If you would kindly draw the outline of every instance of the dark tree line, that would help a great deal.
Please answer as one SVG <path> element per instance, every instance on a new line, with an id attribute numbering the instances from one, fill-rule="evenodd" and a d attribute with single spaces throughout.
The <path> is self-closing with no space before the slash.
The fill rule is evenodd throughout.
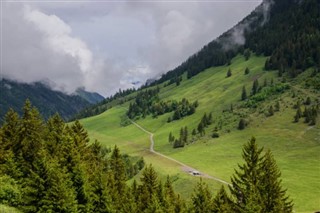
<path id="1" fill-rule="evenodd" d="M 319 11 L 320 5 L 319 1 L 315 0 L 296 1 L 286 0 L 281 1 L 277 1 L 271 6 L 270 19 L 265 25 L 250 33 L 247 33 L 245 47 L 249 48 L 258 54 L 263 54 L 270 57 L 266 62 L 265 66 L 266 70 L 275 69 L 279 70 L 280 77 L 286 71 L 291 77 L 295 77 L 309 67 L 320 65 L 320 48 L 319 44 L 320 36 L 320 29 L 319 25 L 320 21 Z"/>
<path id="2" fill-rule="evenodd" d="M 112 209 L 131 208 L 122 201 L 127 199 L 129 191 L 125 181 L 138 173 L 145 166 L 142 158 L 133 163 L 129 157 L 121 155 L 119 150 L 116 146 L 112 151 L 103 147 L 97 142 L 89 143 L 88 134 L 77 120 L 73 125 L 66 125 L 62 119 L 57 115 L 50 118 L 46 122 L 42 120 L 38 111 L 27 101 L 23 109 L 22 118 L 14 110 L 9 110 L 5 117 L 5 121 L 0 130 L 0 177 L 9 180 L 2 184 L 0 202 L 20 209 L 24 212 L 108 212 Z M 12 191 L 13 187 L 17 190 Z"/>
<path id="3" fill-rule="evenodd" d="M 145 117 L 151 113 L 152 113 L 152 104 L 159 101 L 159 97 L 158 94 L 160 90 L 160 88 L 158 87 L 154 89 L 146 89 L 148 90 L 138 92 L 138 93 L 133 103 L 130 103 L 127 115 L 130 119 L 132 119 L 140 117 Z"/>

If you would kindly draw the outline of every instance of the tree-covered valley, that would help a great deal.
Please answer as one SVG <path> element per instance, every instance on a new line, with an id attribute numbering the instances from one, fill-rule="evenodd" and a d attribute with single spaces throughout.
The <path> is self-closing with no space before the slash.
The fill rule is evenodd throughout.
<path id="1" fill-rule="evenodd" d="M 4 212 L 237 212 L 280 212 L 299 212 L 303 213 L 320 211 L 320 183 L 319 179 L 320 163 L 320 36 L 320 3 L 316 0 L 273 0 L 264 2 L 235 26 L 205 46 L 176 68 L 164 74 L 160 78 L 137 89 L 122 90 L 96 104 L 82 110 L 67 123 L 57 114 L 45 120 L 28 99 L 18 113 L 11 109 L 5 114 L 0 130 L 0 209 Z M 235 33 L 241 30 L 246 42 L 238 43 L 233 41 Z M 261 12 L 265 2 L 271 5 L 268 17 Z"/>

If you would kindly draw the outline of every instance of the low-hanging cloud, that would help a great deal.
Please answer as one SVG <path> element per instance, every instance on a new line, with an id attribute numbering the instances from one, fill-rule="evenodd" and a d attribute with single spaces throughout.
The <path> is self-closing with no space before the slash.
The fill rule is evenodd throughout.
<path id="1" fill-rule="evenodd" d="M 128 88 L 133 86 L 133 82 L 143 82 L 148 78 L 157 76 L 173 68 L 181 63 L 207 43 L 235 24 L 260 3 L 256 1 L 248 2 L 187 2 L 183 3 L 175 2 L 129 2 L 106 2 L 92 3 L 88 2 L 46 3 L 3 3 L 3 28 L 2 32 L 3 46 L 3 53 L 2 76 L 24 82 L 31 82 L 45 80 L 52 81 L 55 88 L 70 93 L 80 86 L 92 91 L 97 91 L 104 95 L 110 95 L 120 88 Z"/>

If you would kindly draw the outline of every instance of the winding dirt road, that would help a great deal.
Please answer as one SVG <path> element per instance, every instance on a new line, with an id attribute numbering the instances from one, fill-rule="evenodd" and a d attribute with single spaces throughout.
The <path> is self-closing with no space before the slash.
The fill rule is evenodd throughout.
<path id="1" fill-rule="evenodd" d="M 183 171 L 192 175 L 192 171 L 198 171 L 198 170 L 195 169 L 177 160 L 170 157 L 164 155 L 154 150 L 154 144 L 153 133 L 148 131 L 138 124 L 130 119 L 129 119 L 132 124 L 133 124 L 140 129 L 148 134 L 149 134 L 150 138 L 150 149 L 149 147 L 150 152 L 157 155 L 167 159 L 176 163 L 182 166 L 182 169 Z M 221 183 L 228 185 L 230 185 L 229 183 L 216 177 L 211 176 L 207 174 L 203 173 L 199 171 L 199 172 L 200 174 L 196 176 L 198 176 L 206 178 L 215 180 Z"/>

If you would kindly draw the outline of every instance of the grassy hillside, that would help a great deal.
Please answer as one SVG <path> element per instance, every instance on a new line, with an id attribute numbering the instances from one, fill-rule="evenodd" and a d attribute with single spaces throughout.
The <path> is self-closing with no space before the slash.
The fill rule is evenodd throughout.
<path id="1" fill-rule="evenodd" d="M 174 84 L 164 87 L 164 83 L 159 85 L 161 89 L 159 95 L 161 100 L 180 100 L 185 97 L 191 102 L 198 100 L 199 106 L 194 114 L 177 121 L 167 123 L 167 118 L 173 114 L 168 113 L 155 118 L 149 116 L 136 122 L 154 134 L 155 144 L 155 150 L 180 161 L 212 176 L 218 177 L 229 182 L 232 174 L 238 163 L 242 163 L 241 154 L 242 145 L 252 136 L 256 137 L 259 144 L 272 151 L 282 172 L 283 186 L 288 189 L 288 193 L 295 202 L 295 212 L 312 212 L 320 209 L 320 184 L 318 180 L 320 169 L 320 125 L 310 126 L 304 123 L 302 118 L 298 123 L 292 123 L 296 110 L 292 108 L 298 100 L 302 100 L 309 96 L 314 103 L 319 97 L 319 91 L 312 91 L 304 88 L 302 77 L 294 82 L 290 82 L 290 89 L 278 94 L 271 95 L 263 101 L 258 103 L 256 108 L 243 107 L 245 101 L 240 101 L 242 87 L 245 86 L 249 95 L 254 80 L 258 79 L 261 86 L 266 78 L 268 84 L 273 80 L 275 84 L 281 81 L 277 76 L 277 72 L 263 70 L 266 58 L 253 56 L 247 61 L 241 56 L 236 56 L 230 66 L 224 66 L 211 68 L 188 80 L 183 75 L 183 80 L 178 87 Z M 129 103 L 126 102 L 120 106 L 115 106 L 104 113 L 81 121 L 89 133 L 92 140 L 96 139 L 107 146 L 119 146 L 122 151 L 134 156 L 144 156 L 146 163 L 152 163 L 156 169 L 164 177 L 168 174 L 175 180 L 174 185 L 177 191 L 184 196 L 191 194 L 194 185 L 199 179 L 183 172 L 179 165 L 149 152 L 149 136 L 134 125 L 122 127 L 121 123 Z M 181 127 L 187 126 L 189 131 L 189 138 L 192 138 L 191 134 L 192 129 L 196 128 L 204 112 L 213 114 L 213 124 L 206 128 L 206 133 L 204 137 L 195 136 L 185 148 L 173 149 L 168 140 L 168 136 L 171 131 L 177 138 Z M 245 118 L 249 123 L 247 128 L 241 131 L 237 129 L 239 118 Z M 267 116 L 269 107 L 274 106 L 278 101 L 281 109 L 272 116 Z M 221 184 L 213 180 L 207 180 L 215 193 Z M 220 138 L 210 138 L 214 128 L 219 134 Z M 233 75 L 227 79 L 226 74 L 229 67 Z M 247 66 L 250 70 L 249 75 L 244 75 L 244 71 Z M 233 111 L 230 110 L 232 104 Z"/>

